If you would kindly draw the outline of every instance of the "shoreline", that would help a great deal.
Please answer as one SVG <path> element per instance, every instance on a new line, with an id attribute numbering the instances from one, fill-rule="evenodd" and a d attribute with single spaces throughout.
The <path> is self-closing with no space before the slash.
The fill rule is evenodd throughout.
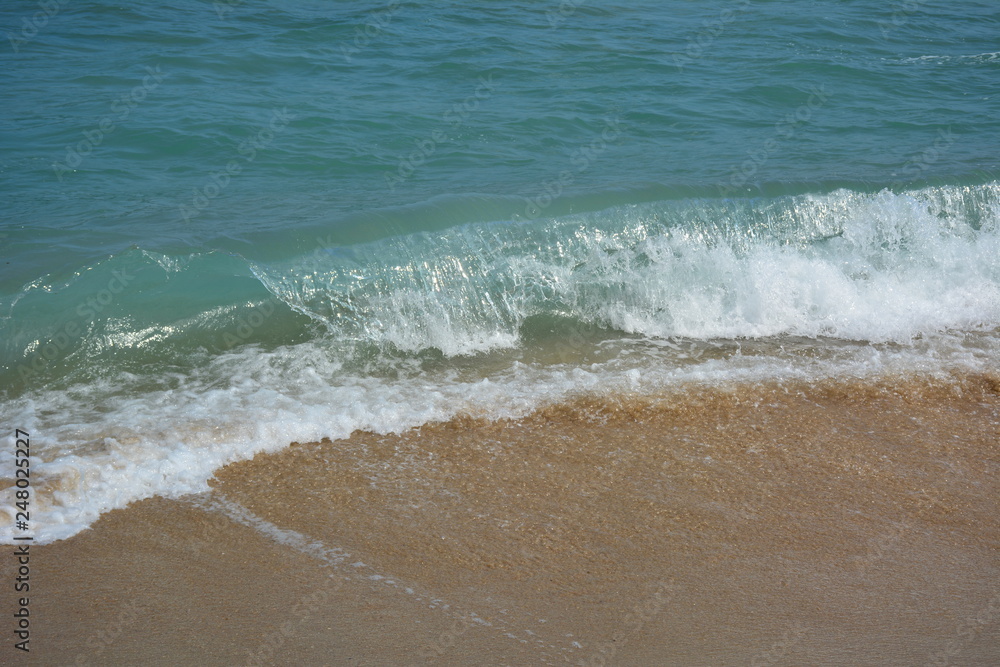
<path id="1" fill-rule="evenodd" d="M 865 388 L 845 381 L 809 387 L 747 386 L 734 391 L 690 391 L 677 401 L 563 404 L 511 423 L 461 419 L 387 436 L 356 432 L 349 440 L 299 444 L 218 470 L 209 493 L 177 500 L 152 498 L 111 512 L 75 538 L 32 549 L 32 661 L 41 664 L 391 664 L 722 664 L 995 664 L 1000 661 L 1000 486 L 1000 385 L 992 378 L 970 378 L 962 385 L 888 381 Z"/>

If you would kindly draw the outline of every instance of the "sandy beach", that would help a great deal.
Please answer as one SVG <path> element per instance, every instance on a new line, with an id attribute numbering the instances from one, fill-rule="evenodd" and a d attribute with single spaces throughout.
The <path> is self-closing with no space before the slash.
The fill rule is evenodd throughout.
<path id="1" fill-rule="evenodd" d="M 38 0 L 0 3 L 6 103 L 0 138 L 0 545 L 0 666 L 443 666 L 1000 666 L 1000 57 L 998 1 L 936 2 L 526 2 L 440 3 L 387 0 L 281 3 L 236 0 L 120 3 Z"/>
<path id="2" fill-rule="evenodd" d="M 882 382 L 691 388 L 675 395 L 556 405 L 515 423 L 460 419 L 391 436 L 357 433 L 348 440 L 301 444 L 219 470 L 210 493 L 173 500 L 153 498 L 110 513 L 75 538 L 32 549 L 31 657 L 3 645 L 4 664 L 75 665 L 200 664 L 679 665 L 1000 665 L 1000 520 L 997 474 L 1000 458 L 1000 385 L 994 377 L 968 377 L 943 381 L 895 379 Z"/>

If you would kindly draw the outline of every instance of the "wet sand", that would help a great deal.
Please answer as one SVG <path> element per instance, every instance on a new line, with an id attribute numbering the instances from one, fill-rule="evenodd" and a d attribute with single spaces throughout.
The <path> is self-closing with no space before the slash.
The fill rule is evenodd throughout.
<path id="1" fill-rule="evenodd" d="M 390 436 L 360 433 L 345 441 L 300 444 L 219 470 L 210 493 L 177 500 L 151 499 L 110 514 L 71 540 L 32 548 L 32 664 L 319 664 L 852 665 L 1000 665 L 1000 381 L 973 377 L 938 381 L 908 379 L 802 386 L 742 386 L 725 390 L 690 387 L 672 396 L 578 402 L 549 408 L 521 421 L 492 423 L 466 418 Z M 0 655 L 4 662 L 22 659 L 7 640 Z"/>

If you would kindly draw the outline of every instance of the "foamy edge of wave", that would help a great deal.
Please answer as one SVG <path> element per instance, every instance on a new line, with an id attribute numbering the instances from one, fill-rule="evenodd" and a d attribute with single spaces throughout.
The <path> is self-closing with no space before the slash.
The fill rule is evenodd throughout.
<path id="1" fill-rule="evenodd" d="M 65 539 L 87 528 L 104 513 L 153 496 L 176 497 L 205 491 L 215 471 L 230 463 L 286 448 L 290 443 L 345 438 L 358 429 L 388 434 L 465 415 L 492 420 L 522 418 L 544 407 L 586 396 L 655 394 L 689 385 L 725 386 L 740 383 L 874 379 L 908 375 L 937 376 L 945 381 L 957 374 L 984 373 L 996 368 L 1000 355 L 994 340 L 984 349 L 965 348 L 960 339 L 940 339 L 926 349 L 859 346 L 839 358 L 823 361 L 784 356 L 736 356 L 683 365 L 626 362 L 620 357 L 597 365 L 536 367 L 514 362 L 503 374 L 475 381 L 419 376 L 394 382 L 370 377 L 342 377 L 336 385 L 307 368 L 273 387 L 262 385 L 263 369 L 282 367 L 305 352 L 300 347 L 264 352 L 252 347 L 229 355 L 212 370 L 225 373 L 242 367 L 245 374 L 232 376 L 228 387 L 205 390 L 195 384 L 183 390 L 170 390 L 117 398 L 110 410 L 98 412 L 53 392 L 26 398 L 3 408 L 3 422 L 18 424 L 32 433 L 33 450 L 44 454 L 32 459 L 34 538 L 40 544 Z M 14 525 L 0 525 L 0 542 L 13 542 Z M 13 520 L 13 506 L 0 507 Z"/>

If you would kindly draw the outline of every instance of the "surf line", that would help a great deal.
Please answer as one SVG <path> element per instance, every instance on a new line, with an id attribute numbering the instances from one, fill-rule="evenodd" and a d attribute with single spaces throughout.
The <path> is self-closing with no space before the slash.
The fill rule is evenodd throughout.
<path id="1" fill-rule="evenodd" d="M 360 582 L 385 585 L 395 592 L 411 596 L 415 601 L 428 603 L 429 607 L 463 622 L 470 619 L 477 624 L 492 628 L 507 638 L 522 644 L 533 643 L 540 645 L 542 656 L 552 659 L 549 649 L 562 653 L 573 652 L 573 648 L 556 646 L 546 642 L 529 630 L 524 631 L 528 638 L 520 637 L 512 626 L 498 619 L 488 620 L 473 612 L 462 612 L 442 599 L 422 591 L 414 584 L 401 582 L 399 578 L 381 574 L 360 560 L 349 563 L 353 556 L 341 547 L 330 547 L 320 541 L 293 530 L 280 527 L 258 516 L 242 505 L 225 497 L 220 492 L 210 492 L 185 496 L 182 500 L 207 513 L 219 513 L 236 523 L 253 529 L 269 540 L 307 555 L 340 572 L 343 576 L 342 580 L 351 579 Z M 369 570 L 372 574 L 363 574 L 362 570 Z"/>

